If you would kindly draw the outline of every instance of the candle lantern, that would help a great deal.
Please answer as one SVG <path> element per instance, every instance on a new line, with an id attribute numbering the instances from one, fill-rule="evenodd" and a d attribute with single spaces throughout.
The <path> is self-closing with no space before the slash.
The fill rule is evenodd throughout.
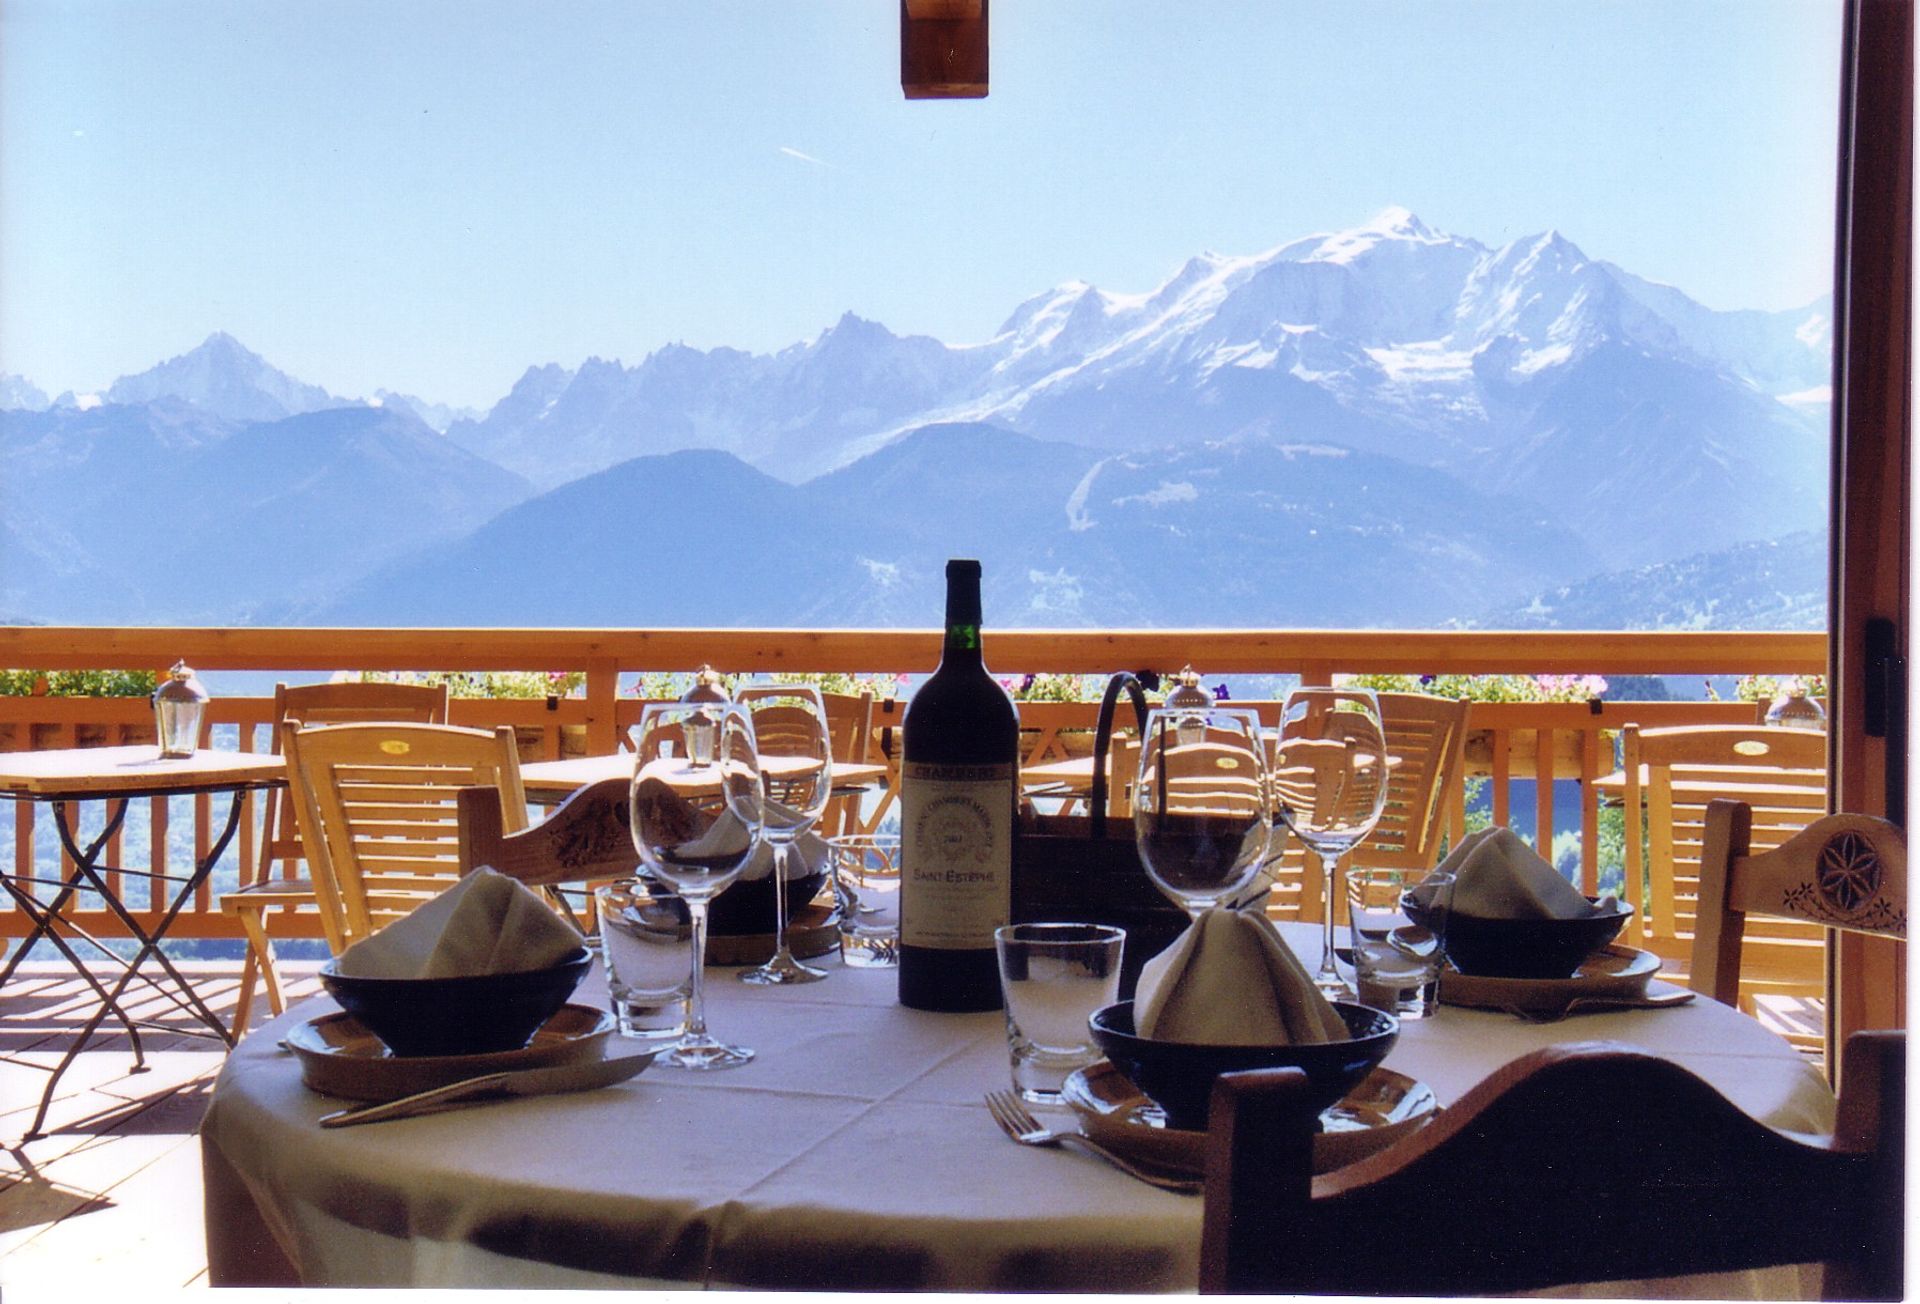
<path id="1" fill-rule="evenodd" d="M 152 696 L 161 758 L 188 758 L 195 754 L 209 696 L 192 669 L 182 660 L 176 662 Z"/>
<path id="2" fill-rule="evenodd" d="M 709 665 L 703 665 L 697 673 L 694 685 L 681 697 L 680 702 L 699 705 L 704 708 L 688 715 L 683 727 L 690 767 L 702 767 L 711 763 L 715 755 L 717 736 L 722 717 L 722 708 L 731 701 L 720 675 Z"/>
<path id="3" fill-rule="evenodd" d="M 1791 728 L 1819 732 L 1826 730 L 1826 718 L 1820 705 L 1807 695 L 1804 685 L 1796 679 L 1782 686 L 1782 691 L 1771 703 L 1764 716 L 1766 726 Z"/>
<path id="4" fill-rule="evenodd" d="M 1204 713 L 1214 705 L 1213 695 L 1201 684 L 1201 676 L 1188 664 L 1176 676 L 1176 685 L 1165 698 L 1165 708 L 1184 713 L 1177 718 L 1175 727 L 1178 743 L 1183 746 L 1196 744 L 1204 740 L 1206 726 Z"/>

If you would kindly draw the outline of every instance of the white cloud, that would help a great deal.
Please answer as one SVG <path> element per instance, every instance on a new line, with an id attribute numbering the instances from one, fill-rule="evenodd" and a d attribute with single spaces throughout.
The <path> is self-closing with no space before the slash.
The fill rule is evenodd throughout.
<path id="1" fill-rule="evenodd" d="M 812 165 L 825 167 L 832 166 L 820 159 L 787 146 L 779 146 L 779 152 L 787 156 Z"/>

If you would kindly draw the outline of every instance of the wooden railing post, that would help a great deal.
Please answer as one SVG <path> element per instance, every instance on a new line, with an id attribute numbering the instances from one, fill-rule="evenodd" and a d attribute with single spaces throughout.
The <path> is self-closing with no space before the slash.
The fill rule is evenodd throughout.
<path id="1" fill-rule="evenodd" d="M 590 754 L 605 755 L 618 750 L 617 698 L 618 694 L 618 663 L 609 659 L 590 661 L 586 673 L 586 725 L 587 747 Z"/>

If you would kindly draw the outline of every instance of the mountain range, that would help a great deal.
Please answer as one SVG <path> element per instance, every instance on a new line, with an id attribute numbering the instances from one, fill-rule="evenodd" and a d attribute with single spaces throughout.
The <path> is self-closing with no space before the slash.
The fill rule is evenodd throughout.
<path id="1" fill-rule="evenodd" d="M 1756 545 L 1817 529 L 1824 517 L 1827 301 L 1792 312 L 1720 312 L 1584 253 L 1553 231 L 1491 248 L 1393 208 L 1357 229 L 1294 240 L 1255 256 L 1198 255 L 1154 291 L 1124 296 L 1074 282 L 1029 298 L 987 342 L 954 346 L 847 315 L 813 339 L 771 354 L 667 346 L 641 361 L 535 365 L 484 415 L 389 391 L 343 399 L 282 372 L 225 334 L 95 394 L 46 397 L 25 378 L 0 375 L 0 609 L 33 619 L 502 624 L 925 624 L 937 610 L 941 559 L 981 554 L 996 620 L 1024 625 L 1630 623 L 1652 585 L 1674 621 L 1718 623 L 1702 586 L 1759 561 Z M 1823 582 L 1758 609 L 1803 617 L 1823 602 Z"/>

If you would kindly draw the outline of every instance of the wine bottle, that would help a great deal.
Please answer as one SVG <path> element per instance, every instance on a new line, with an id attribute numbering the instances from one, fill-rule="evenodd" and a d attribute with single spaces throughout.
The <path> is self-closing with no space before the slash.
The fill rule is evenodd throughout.
<path id="1" fill-rule="evenodd" d="M 980 563 L 958 559 L 947 562 L 946 635 L 939 667 L 911 698 L 903 725 L 901 937 L 898 966 L 900 1003 L 913 1008 L 949 1012 L 992 1010 L 1002 1006 L 993 931 L 1009 921 L 1019 733 L 1017 713 L 1007 693 L 985 670 L 981 642 Z"/>

